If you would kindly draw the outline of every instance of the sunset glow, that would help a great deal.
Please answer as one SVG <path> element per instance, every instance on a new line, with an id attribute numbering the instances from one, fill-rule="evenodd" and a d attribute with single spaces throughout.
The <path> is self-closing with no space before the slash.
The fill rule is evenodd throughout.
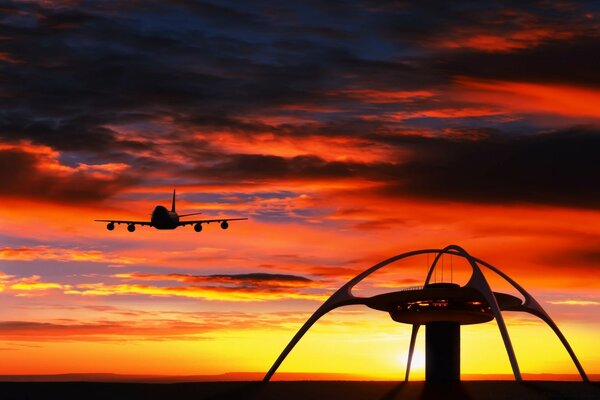
<path id="1" fill-rule="evenodd" d="M 589 375 L 600 374 L 600 190 L 597 183 L 600 161 L 600 88 L 598 54 L 600 8 L 591 2 L 498 5 L 452 2 L 438 10 L 415 3 L 348 2 L 338 3 L 182 2 L 138 2 L 14 1 L 2 9 L 0 32 L 0 305 L 0 374 L 104 373 L 170 375 L 199 375 L 266 371 L 299 327 L 336 289 L 363 270 L 387 258 L 411 250 L 456 244 L 504 271 L 535 296 L 565 334 Z M 411 328 L 364 306 L 340 308 L 320 320 L 282 365 L 280 372 L 351 374 L 370 379 L 402 379 L 404 373 Z M 552 330 L 533 317 L 506 312 L 507 325 L 523 373 L 577 374 L 575 368 Z M 466 375 L 512 373 L 496 323 L 463 327 L 462 373 Z M 248 217 L 248 221 L 232 221 L 226 231 L 213 222 L 197 234 L 191 225 L 167 232 L 141 226 L 132 234 L 123 223 L 110 232 L 94 219 L 148 220 L 155 205 L 170 206 L 172 189 L 176 188 L 178 213 L 202 212 L 201 218 Z M 355 294 L 379 293 L 423 284 L 429 258 L 420 255 L 358 285 Z M 468 268 L 457 257 L 445 256 L 444 280 L 467 280 Z M 424 378 L 424 334 L 420 333 L 411 378 Z M 495 290 L 513 292 L 499 278 L 486 274 Z"/>

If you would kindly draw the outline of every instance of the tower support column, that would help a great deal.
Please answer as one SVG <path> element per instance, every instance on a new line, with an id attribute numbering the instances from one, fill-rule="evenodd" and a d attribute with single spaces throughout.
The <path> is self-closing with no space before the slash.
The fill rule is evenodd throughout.
<path id="1" fill-rule="evenodd" d="M 431 322 L 426 325 L 426 382 L 431 383 L 448 383 L 460 381 L 460 324 L 457 322 Z"/>

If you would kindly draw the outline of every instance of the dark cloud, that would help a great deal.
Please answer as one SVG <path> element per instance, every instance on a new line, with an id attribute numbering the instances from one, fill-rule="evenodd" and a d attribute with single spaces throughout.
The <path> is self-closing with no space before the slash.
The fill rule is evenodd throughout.
<path id="1" fill-rule="evenodd" d="M 51 156 L 32 152 L 23 151 L 17 148 L 0 150 L 0 195 L 6 197 L 30 197 L 53 201 L 74 203 L 96 201 L 106 198 L 135 183 L 137 179 L 125 173 L 115 173 L 96 175 L 88 169 L 73 170 L 59 163 L 59 161 Z"/>
<path id="2" fill-rule="evenodd" d="M 600 189 L 592 183 L 596 180 L 597 168 L 600 163 L 600 132 L 582 128 L 555 132 L 521 135 L 502 134 L 498 133 L 479 140 L 434 140 L 421 142 L 416 158 L 395 168 L 399 184 L 389 186 L 385 191 L 389 194 L 404 194 L 435 199 L 445 199 L 469 202 L 488 202 L 492 203 L 521 202 L 589 207 L 599 208 Z"/>
<path id="3" fill-rule="evenodd" d="M 259 273 L 250 273 L 246 274 L 235 274 L 225 275 L 221 274 L 215 275 L 209 275 L 208 278 L 222 279 L 234 281 L 242 281 L 240 282 L 249 281 L 257 282 L 262 281 L 266 282 L 273 281 L 280 281 L 287 282 L 285 281 L 296 282 L 310 282 L 311 280 L 307 278 L 301 276 L 281 274 Z"/>
<path id="4" fill-rule="evenodd" d="M 510 134 L 504 125 L 510 124 L 487 118 L 411 118 L 409 122 L 390 120 L 389 114 L 464 106 L 442 96 L 458 74 L 489 79 L 596 85 L 599 59 L 597 13 L 592 3 L 506 2 L 318 2 L 254 2 L 232 5 L 227 3 L 179 0 L 171 1 L 92 3 L 9 2 L 3 5 L 0 98 L 0 140 L 11 144 L 26 140 L 64 152 L 72 167 L 80 162 L 129 164 L 135 173 L 151 181 L 155 171 L 187 178 L 228 182 L 361 178 L 385 183 L 386 194 L 466 201 L 518 201 L 592 207 L 598 191 L 589 187 L 597 157 L 591 149 L 598 145 L 593 128 L 541 134 L 533 121 L 512 122 Z M 84 172 L 60 174 L 42 169 L 36 156 L 11 150 L 0 153 L 5 182 L 0 193 L 54 199 L 94 200 L 104 198 L 134 182 L 133 178 L 119 173 L 104 182 Z M 309 153 L 288 158 L 267 149 L 260 155 L 213 147 L 211 139 L 224 131 L 249 141 L 257 134 L 269 134 L 277 138 L 360 138 L 373 147 L 384 146 L 410 156 L 401 163 L 346 161 Z M 380 102 L 346 91 L 364 89 L 384 91 L 425 91 L 432 94 L 422 98 Z M 501 51 L 470 45 L 468 40 L 479 35 L 509 41 Z M 459 132 L 497 132 L 477 139 L 439 137 L 446 128 Z M 421 129 L 427 137 L 414 134 Z"/>
<path id="5" fill-rule="evenodd" d="M 600 270 L 596 266 L 600 264 L 600 250 L 595 249 L 599 247 L 595 244 L 587 248 L 577 248 L 565 250 L 559 250 L 551 251 L 539 259 L 548 264 L 557 264 L 568 265 L 573 268 L 580 268 L 582 267 L 588 269 L 587 273 L 591 275 L 600 275 Z"/>
<path id="6" fill-rule="evenodd" d="M 20 112 L 0 112 L 0 134 L 10 141 L 16 138 L 29 139 L 36 143 L 50 146 L 58 150 L 72 151 L 93 149 L 98 152 L 107 152 L 121 146 L 128 146 L 128 143 L 119 143 L 114 137 L 114 132 L 98 123 L 98 119 L 88 116 L 60 120 L 48 118 L 32 119 L 30 115 Z"/>
<path id="7" fill-rule="evenodd" d="M 42 322 L 22 321 L 0 321 L 0 331 L 5 332 L 15 331 L 34 330 L 54 331 L 71 330 L 93 330 L 105 328 L 113 328 L 119 325 L 114 324 L 104 324 L 100 325 L 96 324 L 90 324 L 66 325 Z"/>
<path id="8" fill-rule="evenodd" d="M 488 79 L 546 83 L 573 84 L 584 86 L 600 86 L 600 76 L 596 73 L 600 68 L 600 40 L 600 36 L 582 36 L 566 41 L 550 42 L 540 46 L 507 52 L 462 51 L 447 55 L 433 62 L 445 73 L 451 75 L 464 75 Z"/>
<path id="9" fill-rule="evenodd" d="M 194 172 L 218 177 L 222 179 L 247 180 L 302 179 L 324 179 L 347 178 L 358 175 L 354 168 L 362 166 L 357 163 L 326 161 L 316 156 L 299 156 L 288 158 L 270 155 L 250 154 L 238 154 L 234 155 L 224 156 L 225 160 L 217 165 L 212 167 L 207 170 L 203 168 Z"/>
<path id="10" fill-rule="evenodd" d="M 600 189 L 592 183 L 596 180 L 597 167 L 600 163 L 600 133 L 594 129 L 582 128 L 540 133 L 518 134 L 488 130 L 466 130 L 462 136 L 458 130 L 451 135 L 431 138 L 407 135 L 397 137 L 371 136 L 371 140 L 378 140 L 411 152 L 401 163 L 380 162 L 368 163 L 345 161 L 327 161 L 315 156 L 301 156 L 288 158 L 276 156 L 239 154 L 227 156 L 224 162 L 208 167 L 200 167 L 188 173 L 203 178 L 215 177 L 231 181 L 343 179 L 360 178 L 384 183 L 380 193 L 390 196 L 403 196 L 471 202 L 503 203 L 518 202 L 599 208 Z"/>
<path id="11" fill-rule="evenodd" d="M 205 283 L 214 284 L 237 285 L 244 287 L 261 287 L 265 288 L 271 286 L 281 287 L 305 285 L 310 286 L 315 282 L 305 277 L 301 276 L 285 274 L 261 273 L 231 274 L 198 275 L 186 274 L 155 274 L 133 273 L 128 273 L 124 274 L 116 274 L 115 277 L 123 279 L 129 279 L 145 281 L 174 281 L 190 283 Z"/>
<path id="12" fill-rule="evenodd" d="M 241 11 L 235 8 L 223 5 L 216 4 L 208 2 L 191 0 L 170 0 L 170 2 L 181 6 L 187 11 L 191 12 L 202 20 L 220 26 L 224 26 L 228 28 L 239 28 L 240 26 L 246 29 L 259 29 L 264 28 L 267 21 L 259 15 L 254 13 Z"/>

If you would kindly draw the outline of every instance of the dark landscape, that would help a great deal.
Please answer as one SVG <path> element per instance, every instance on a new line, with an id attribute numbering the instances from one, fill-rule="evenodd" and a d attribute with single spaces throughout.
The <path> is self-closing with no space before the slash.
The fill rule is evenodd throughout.
<path id="1" fill-rule="evenodd" d="M 183 398 L 204 399 L 338 399 L 342 400 L 374 399 L 381 400 L 404 399 L 582 399 L 600 399 L 600 383 L 596 382 L 591 383 L 555 381 L 527 381 L 520 383 L 512 381 L 464 381 L 458 384 L 442 385 L 426 385 L 423 381 L 403 383 L 385 381 L 294 381 L 286 382 L 279 381 L 270 383 L 254 382 L 206 382 L 163 384 L 135 383 L 63 382 L 0 382 L 0 398 L 8 400 L 25 399 L 173 399 Z"/>

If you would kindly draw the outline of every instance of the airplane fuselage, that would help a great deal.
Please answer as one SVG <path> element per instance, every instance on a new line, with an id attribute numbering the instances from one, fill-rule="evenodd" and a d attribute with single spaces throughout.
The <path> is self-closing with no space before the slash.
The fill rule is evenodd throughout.
<path id="1" fill-rule="evenodd" d="M 167 230 L 176 229 L 179 225 L 179 217 L 177 213 L 173 211 L 168 211 L 164 206 L 158 205 L 154 208 L 152 213 L 151 220 L 151 226 L 157 229 L 162 230 Z"/>

